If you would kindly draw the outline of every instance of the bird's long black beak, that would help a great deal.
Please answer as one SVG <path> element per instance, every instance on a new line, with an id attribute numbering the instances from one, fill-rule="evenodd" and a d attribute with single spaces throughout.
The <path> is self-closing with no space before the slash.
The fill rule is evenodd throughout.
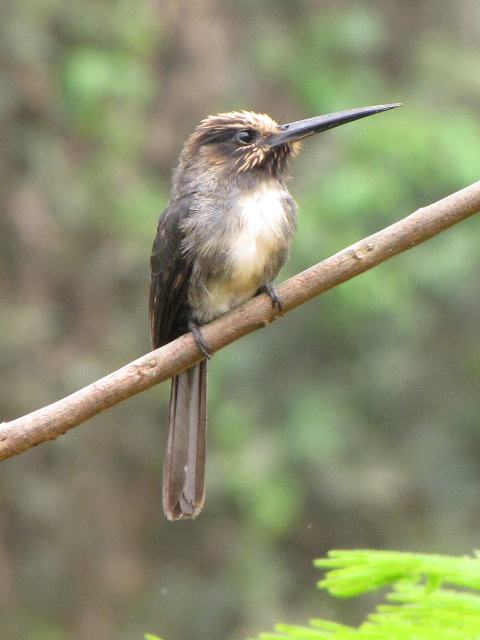
<path id="1" fill-rule="evenodd" d="M 279 131 L 270 135 L 265 141 L 269 146 L 274 147 L 287 143 L 297 141 L 312 135 L 350 122 L 401 106 L 401 103 L 391 103 L 393 104 L 379 105 L 349 110 L 334 113 L 285 124 L 279 126 Z"/>

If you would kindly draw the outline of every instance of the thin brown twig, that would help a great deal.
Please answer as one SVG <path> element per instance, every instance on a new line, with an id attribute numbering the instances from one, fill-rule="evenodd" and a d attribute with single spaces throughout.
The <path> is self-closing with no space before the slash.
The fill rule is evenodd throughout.
<path id="1" fill-rule="evenodd" d="M 0 424 L 0 460 L 14 456 L 42 442 L 53 439 L 108 408 L 169 378 L 199 361 L 201 356 L 190 333 L 159 349 L 150 352 L 109 375 L 54 403 L 12 421 Z M 281 284 L 278 289 L 283 305 L 283 313 L 288 312 L 318 295 L 368 270 L 382 262 L 428 239 L 470 216 L 480 211 L 480 181 L 417 211 L 405 218 L 341 251 Z M 212 351 L 217 351 L 245 335 L 268 325 L 277 317 L 270 300 L 266 295 L 260 295 L 202 328 L 204 338 Z"/>

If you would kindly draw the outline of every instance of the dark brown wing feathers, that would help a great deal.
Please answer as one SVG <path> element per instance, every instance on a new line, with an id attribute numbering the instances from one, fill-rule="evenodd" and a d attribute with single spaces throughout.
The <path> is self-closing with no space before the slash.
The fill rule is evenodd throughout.
<path id="1" fill-rule="evenodd" d="M 178 204 L 169 206 L 162 215 L 159 222 L 151 256 L 151 276 L 149 308 L 150 312 L 152 344 L 154 348 L 158 348 L 188 331 L 188 289 L 191 266 L 185 259 L 181 251 L 182 236 L 180 226 L 181 221 L 189 214 L 188 204 L 181 200 Z"/>

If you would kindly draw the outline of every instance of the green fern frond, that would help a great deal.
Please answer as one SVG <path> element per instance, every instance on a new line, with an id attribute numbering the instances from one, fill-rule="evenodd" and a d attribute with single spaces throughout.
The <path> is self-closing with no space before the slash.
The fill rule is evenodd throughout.
<path id="1" fill-rule="evenodd" d="M 480 640 L 480 596 L 473 592 L 480 589 L 480 561 L 479 557 L 456 557 L 383 551 L 353 550 L 349 551 L 331 551 L 327 558 L 315 561 L 315 566 L 329 569 L 324 579 L 317 584 L 335 597 L 348 598 L 391 585 L 393 589 L 386 595 L 387 603 L 379 605 L 357 629 L 321 619 L 311 620 L 308 627 L 295 626 L 282 624 L 277 626 L 274 633 L 262 633 L 258 640 Z M 443 583 L 473 591 L 464 591 L 440 588 Z"/>
<path id="2" fill-rule="evenodd" d="M 320 568 L 331 569 L 323 580 L 318 583 L 319 587 L 327 590 L 336 597 L 350 597 L 386 586 L 402 580 L 427 580 L 427 589 L 435 590 L 443 583 L 480 590 L 480 560 L 478 556 L 461 558 L 438 555 L 417 554 L 387 551 L 357 550 L 331 551 L 327 558 L 316 560 L 314 564 Z"/>

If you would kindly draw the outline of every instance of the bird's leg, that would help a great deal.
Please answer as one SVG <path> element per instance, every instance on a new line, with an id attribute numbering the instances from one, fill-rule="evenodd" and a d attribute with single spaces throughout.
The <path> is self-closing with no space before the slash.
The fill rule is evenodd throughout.
<path id="1" fill-rule="evenodd" d="M 272 282 L 266 283 L 261 286 L 258 293 L 266 293 L 270 297 L 272 302 L 272 306 L 277 308 L 279 312 L 283 312 L 283 306 L 282 301 L 277 292 Z"/>
<path id="2" fill-rule="evenodd" d="M 188 324 L 189 329 L 192 333 L 196 344 L 198 348 L 201 352 L 207 359 L 211 358 L 213 354 L 211 353 L 207 344 L 204 338 L 199 325 L 194 321 L 190 320 Z"/>

